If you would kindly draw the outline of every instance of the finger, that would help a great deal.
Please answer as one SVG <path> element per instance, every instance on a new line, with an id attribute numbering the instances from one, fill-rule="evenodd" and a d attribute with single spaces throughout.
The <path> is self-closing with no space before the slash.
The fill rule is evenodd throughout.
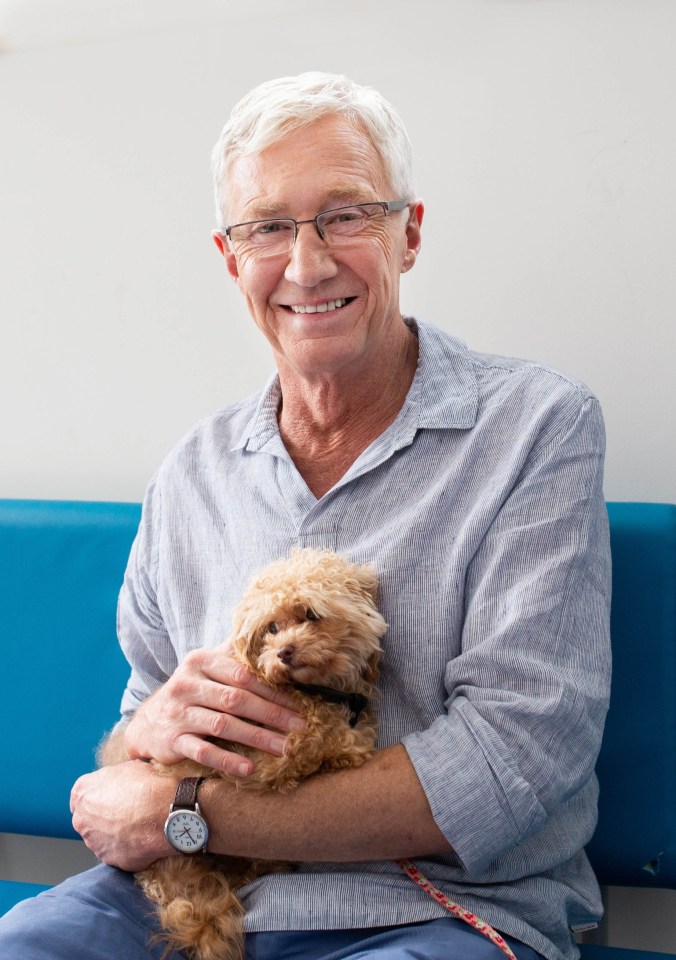
<path id="1" fill-rule="evenodd" d="M 243 664 L 222 655 L 213 656 L 214 651 L 208 651 L 212 656 L 205 659 L 201 665 L 204 675 L 217 682 L 226 686 L 232 686 L 246 690 L 253 693 L 260 698 L 285 707 L 293 711 L 295 704 L 293 697 L 285 691 L 268 685 L 262 682 Z"/>
<path id="2" fill-rule="evenodd" d="M 198 709 L 205 707 L 215 712 L 234 715 L 285 733 L 306 727 L 306 722 L 297 711 L 295 702 L 287 693 L 280 697 L 272 697 L 273 691 L 261 684 L 242 665 L 237 665 L 242 672 L 240 676 L 229 674 L 226 681 L 218 679 L 175 678 L 172 683 L 172 697 L 160 712 L 162 718 L 176 724 L 187 731 L 219 736 L 218 731 L 195 725 Z M 266 696 L 260 696 L 261 690 Z M 200 715 L 204 722 L 204 714 Z"/>
<path id="3" fill-rule="evenodd" d="M 217 710 L 242 716 L 255 722 L 264 724 L 287 732 L 293 729 L 300 729 L 306 724 L 297 722 L 299 716 L 294 698 L 286 692 L 274 690 L 261 682 L 243 665 L 231 660 L 217 669 L 203 657 L 204 651 L 195 651 L 186 658 L 187 669 L 179 669 L 165 686 L 163 696 L 159 697 L 155 705 L 161 718 L 172 717 L 180 722 L 191 706 L 204 706 Z"/>
<path id="4" fill-rule="evenodd" d="M 222 714 L 241 718 L 270 729 L 286 732 L 302 729 L 306 726 L 306 722 L 296 711 L 276 702 L 260 697 L 255 691 L 240 687 L 216 685 L 208 694 L 214 698 L 209 705 Z"/>
<path id="5" fill-rule="evenodd" d="M 191 711 L 190 722 L 187 728 L 176 736 L 172 747 L 178 752 L 184 755 L 184 737 L 198 737 L 206 742 L 205 738 L 212 738 L 229 741 L 279 756 L 283 755 L 287 739 L 275 730 L 248 722 L 234 715 L 195 708 Z"/>
<path id="6" fill-rule="evenodd" d="M 197 737 L 186 735 L 180 738 L 181 750 L 186 758 L 190 759 L 203 766 L 226 773 L 236 778 L 243 778 L 249 776 L 254 771 L 254 763 L 246 757 L 223 749 L 214 744 Z"/>

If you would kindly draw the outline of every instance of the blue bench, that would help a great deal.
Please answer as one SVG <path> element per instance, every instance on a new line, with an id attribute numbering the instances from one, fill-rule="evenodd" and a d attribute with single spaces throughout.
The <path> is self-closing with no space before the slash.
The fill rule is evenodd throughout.
<path id="1" fill-rule="evenodd" d="M 138 504 L 0 501 L 0 610 L 2 614 L 3 695 L 0 699 L 0 720 L 7 774 L 0 780 L 0 832 L 67 838 L 75 837 L 70 821 L 69 796 L 72 783 L 81 773 L 93 768 L 95 746 L 115 721 L 128 670 L 115 638 L 115 605 L 128 553 L 141 514 Z M 599 825 L 588 852 L 602 884 L 676 889 L 676 505 L 611 503 L 609 508 L 614 566 L 612 628 L 614 671 L 612 703 L 598 769 L 601 786 Z M 584 945 L 583 960 L 653 960 L 668 955 Z M 45 887 L 0 879 L 0 912 Z"/>
<path id="2" fill-rule="evenodd" d="M 0 501 L 0 599 L 3 673 L 0 719 L 9 774 L 0 778 L 0 832 L 73 839 L 77 836 L 70 823 L 69 800 L 71 785 L 80 774 L 95 768 L 95 747 L 119 715 L 119 700 L 128 675 L 128 666 L 118 646 L 115 625 L 116 603 L 129 550 L 140 518 L 140 506 L 132 504 L 22 501 Z M 0 913 L 45 886 L 0 880 Z"/>

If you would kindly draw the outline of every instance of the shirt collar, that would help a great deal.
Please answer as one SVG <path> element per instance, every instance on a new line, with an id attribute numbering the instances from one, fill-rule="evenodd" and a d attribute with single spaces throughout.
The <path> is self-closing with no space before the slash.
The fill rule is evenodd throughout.
<path id="1" fill-rule="evenodd" d="M 417 370 L 402 409 L 394 424 L 399 445 L 410 440 L 417 429 L 469 429 L 475 424 L 478 408 L 478 387 L 474 364 L 467 346 L 460 340 L 432 325 L 413 318 L 404 318 L 406 323 L 419 338 L 419 352 Z M 277 417 L 281 396 L 279 378 L 275 373 L 263 389 L 252 417 L 245 426 L 232 449 L 247 449 L 254 452 L 262 450 L 270 442 L 282 444 L 278 429 Z"/>
<path id="2" fill-rule="evenodd" d="M 261 393 L 253 415 L 245 425 L 239 437 L 233 445 L 232 450 L 247 449 L 256 452 L 261 450 L 273 437 L 279 437 L 277 414 L 281 399 L 281 389 L 278 375 L 274 374 L 268 381 Z"/>
<path id="3" fill-rule="evenodd" d="M 440 429 L 469 429 L 475 424 L 478 411 L 478 386 L 475 367 L 468 349 L 464 342 L 431 324 L 411 318 L 404 318 L 407 324 L 419 337 L 419 354 L 417 371 L 405 404 L 413 401 L 417 406 L 417 424 L 419 428 Z"/>

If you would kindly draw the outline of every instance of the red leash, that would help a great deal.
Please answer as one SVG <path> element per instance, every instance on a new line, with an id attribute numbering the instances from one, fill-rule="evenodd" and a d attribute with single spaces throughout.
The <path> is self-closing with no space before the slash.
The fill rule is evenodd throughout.
<path id="1" fill-rule="evenodd" d="M 516 960 L 516 957 L 502 936 L 483 920 L 463 908 L 444 894 L 425 877 L 410 860 L 396 860 L 397 865 L 421 888 L 456 917 L 466 922 L 487 937 L 512 960 Z"/>

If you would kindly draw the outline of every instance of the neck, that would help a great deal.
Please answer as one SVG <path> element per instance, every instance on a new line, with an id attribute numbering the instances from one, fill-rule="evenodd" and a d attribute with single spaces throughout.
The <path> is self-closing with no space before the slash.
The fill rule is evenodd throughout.
<path id="1" fill-rule="evenodd" d="M 401 323 L 402 336 L 393 348 L 375 358 L 364 369 L 344 371 L 328 376 L 301 377 L 281 365 L 279 370 L 282 393 L 282 405 L 279 416 L 280 433 L 287 449 L 296 466 L 315 496 L 321 496 L 339 480 L 359 456 L 395 419 L 402 407 L 416 371 L 418 352 L 417 338 Z"/>

